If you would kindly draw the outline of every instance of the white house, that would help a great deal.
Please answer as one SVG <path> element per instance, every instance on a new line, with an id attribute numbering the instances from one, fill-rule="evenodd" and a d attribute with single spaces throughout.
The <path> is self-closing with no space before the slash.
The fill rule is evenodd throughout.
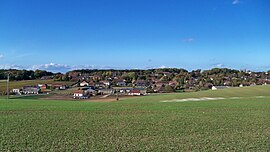
<path id="1" fill-rule="evenodd" d="M 76 99 L 85 99 L 89 97 L 85 96 L 85 94 L 83 90 L 78 90 L 73 93 L 73 98 Z"/>
<path id="2" fill-rule="evenodd" d="M 17 95 L 21 95 L 20 89 L 12 89 L 12 92 L 16 94 Z"/>
<path id="3" fill-rule="evenodd" d="M 81 82 L 80 85 L 81 87 L 85 86 L 89 86 L 89 83 L 85 81 Z"/>

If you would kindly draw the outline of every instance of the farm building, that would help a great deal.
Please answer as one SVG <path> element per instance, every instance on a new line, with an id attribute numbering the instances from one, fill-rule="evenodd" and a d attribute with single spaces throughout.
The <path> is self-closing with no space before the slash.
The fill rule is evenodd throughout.
<path id="1" fill-rule="evenodd" d="M 88 95 L 96 95 L 97 93 L 97 91 L 91 88 L 87 88 L 89 89 L 84 90 L 85 94 Z"/>
<path id="2" fill-rule="evenodd" d="M 82 90 L 76 90 L 73 94 L 73 98 L 76 99 L 84 99 L 89 98 L 84 94 L 86 93 Z"/>
<path id="3" fill-rule="evenodd" d="M 37 86 L 24 86 L 22 90 L 23 94 L 39 94 L 40 92 L 40 88 Z"/>
<path id="4" fill-rule="evenodd" d="M 98 90 L 98 93 L 102 94 L 100 95 L 107 94 L 113 94 L 114 92 L 114 90 L 112 89 L 100 89 L 102 90 Z"/>
<path id="5" fill-rule="evenodd" d="M 142 95 L 140 91 L 141 90 L 132 90 L 127 94 L 130 95 L 134 96 L 138 96 Z"/>
<path id="6" fill-rule="evenodd" d="M 217 90 L 229 88 L 228 86 L 212 86 L 212 90 Z"/>
<path id="7" fill-rule="evenodd" d="M 63 84 L 53 84 L 53 88 L 59 90 L 66 90 L 67 88 L 67 86 Z"/>
<path id="8" fill-rule="evenodd" d="M 21 95 L 21 89 L 12 89 L 12 92 L 17 95 Z"/>

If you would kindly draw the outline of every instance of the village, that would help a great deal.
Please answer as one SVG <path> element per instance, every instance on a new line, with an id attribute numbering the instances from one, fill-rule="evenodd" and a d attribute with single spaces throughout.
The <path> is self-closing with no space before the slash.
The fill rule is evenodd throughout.
<path id="1" fill-rule="evenodd" d="M 141 96 L 154 93 L 192 92 L 211 89 L 213 90 L 224 89 L 232 87 L 241 87 L 259 85 L 266 85 L 270 84 L 270 77 L 268 73 L 256 73 L 248 71 L 246 72 L 227 69 L 214 69 L 206 71 L 193 71 L 189 72 L 182 69 L 158 69 L 154 70 L 142 70 L 138 71 L 134 70 L 117 70 L 113 71 L 107 70 L 82 70 L 72 71 L 65 74 L 58 73 L 53 75 L 39 77 L 40 80 L 52 80 L 58 83 L 49 84 L 40 82 L 39 84 L 28 86 L 24 86 L 21 88 L 11 88 L 10 92 L 14 95 L 30 95 L 51 94 L 60 96 L 63 95 L 67 98 L 79 99 L 100 98 L 104 98 L 113 97 L 117 99 L 124 96 Z M 67 81 L 73 83 L 71 84 L 63 83 Z"/>

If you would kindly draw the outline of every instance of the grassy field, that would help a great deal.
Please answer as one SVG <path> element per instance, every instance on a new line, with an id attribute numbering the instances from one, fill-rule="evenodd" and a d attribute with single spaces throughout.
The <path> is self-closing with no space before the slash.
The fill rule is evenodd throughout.
<path id="1" fill-rule="evenodd" d="M 41 84 L 65 84 L 70 85 L 74 83 L 74 82 L 65 81 L 61 81 L 47 80 L 26 80 L 22 81 L 10 81 L 9 88 L 11 89 L 18 88 L 22 88 L 24 86 L 31 86 Z M 6 82 L 0 82 L 0 92 L 5 92 L 6 90 Z"/>
<path id="2" fill-rule="evenodd" d="M 192 93 L 166 94 L 154 95 L 124 100 L 117 102 L 108 102 L 104 103 L 100 102 L 62 101 L 50 101 L 34 99 L 13 99 L 8 102 L 4 99 L 0 99 L 0 151 L 270 151 L 270 86 L 260 86 L 258 87 L 236 88 L 213 91 L 205 91 Z M 223 97 L 223 100 L 210 101 L 184 102 L 161 102 L 159 101 L 190 98 L 200 98 L 202 97 Z M 234 97 L 242 97 L 238 98 L 231 99 Z"/>

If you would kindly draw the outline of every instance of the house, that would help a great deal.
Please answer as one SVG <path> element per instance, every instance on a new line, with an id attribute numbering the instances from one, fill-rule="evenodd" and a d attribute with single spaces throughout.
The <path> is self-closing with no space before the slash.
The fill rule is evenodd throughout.
<path id="1" fill-rule="evenodd" d="M 114 80 L 114 82 L 116 85 L 117 86 L 126 86 L 126 82 L 122 79 L 118 79 Z"/>
<path id="2" fill-rule="evenodd" d="M 131 88 L 120 88 L 119 91 L 121 94 L 127 94 L 133 89 Z"/>
<path id="3" fill-rule="evenodd" d="M 95 86 L 95 82 L 93 81 L 91 81 L 87 84 L 90 84 L 87 86 Z"/>
<path id="4" fill-rule="evenodd" d="M 107 86 L 110 86 L 110 82 L 108 81 L 100 81 L 100 83 L 102 83 Z"/>
<path id="5" fill-rule="evenodd" d="M 47 93 L 51 91 L 50 89 L 52 89 L 52 85 L 50 84 L 38 84 L 39 87 L 41 92 L 43 93 Z"/>
<path id="6" fill-rule="evenodd" d="M 104 83 L 100 82 L 96 83 L 95 82 L 95 87 L 100 88 L 106 88 L 106 85 Z"/>
<path id="7" fill-rule="evenodd" d="M 12 89 L 12 92 L 17 95 L 21 95 L 21 89 Z"/>
<path id="8" fill-rule="evenodd" d="M 40 88 L 37 86 L 24 86 L 22 90 L 23 94 L 39 94 L 40 92 Z"/>
<path id="9" fill-rule="evenodd" d="M 84 87 L 80 90 L 88 90 L 89 89 L 96 90 L 95 86 L 86 86 L 88 87 Z"/>
<path id="10" fill-rule="evenodd" d="M 73 97 L 75 99 L 86 99 L 89 97 L 87 96 L 86 96 L 84 91 L 82 90 L 76 90 L 75 92 L 74 90 Z"/>
<path id="11" fill-rule="evenodd" d="M 53 88 L 55 89 L 62 90 L 66 90 L 67 88 L 67 86 L 63 84 L 53 84 Z"/>
<path id="12" fill-rule="evenodd" d="M 132 90 L 127 94 L 129 95 L 136 96 L 140 96 L 141 94 L 140 90 L 134 90 L 136 89 Z"/>
<path id="13" fill-rule="evenodd" d="M 89 83 L 85 81 L 81 82 L 80 85 L 81 87 L 85 86 L 89 86 Z"/>
<path id="14" fill-rule="evenodd" d="M 157 81 L 157 83 L 156 81 L 154 85 L 159 88 L 160 87 L 164 86 L 169 85 L 169 83 L 164 81 Z"/>
<path id="15" fill-rule="evenodd" d="M 169 76 L 168 77 L 172 75 L 172 73 L 168 72 L 163 72 L 164 77 L 165 76 Z"/>
<path id="16" fill-rule="evenodd" d="M 135 86 L 138 87 L 146 87 L 147 85 L 147 81 L 145 80 L 138 80 L 135 82 Z"/>
<path id="17" fill-rule="evenodd" d="M 47 88 L 47 84 L 38 84 L 38 87 L 42 90 L 46 90 Z"/>
<path id="18" fill-rule="evenodd" d="M 228 86 L 212 86 L 212 90 L 217 90 L 229 88 Z"/>
<path id="19" fill-rule="evenodd" d="M 102 90 L 98 90 L 98 93 L 102 95 L 105 94 L 113 94 L 114 92 L 114 90 L 112 89 L 100 89 Z"/>
<path id="20" fill-rule="evenodd" d="M 97 91 L 91 88 L 86 89 L 88 90 L 84 90 L 84 92 L 87 96 L 92 95 L 93 96 L 94 94 L 94 97 L 97 93 Z"/>

